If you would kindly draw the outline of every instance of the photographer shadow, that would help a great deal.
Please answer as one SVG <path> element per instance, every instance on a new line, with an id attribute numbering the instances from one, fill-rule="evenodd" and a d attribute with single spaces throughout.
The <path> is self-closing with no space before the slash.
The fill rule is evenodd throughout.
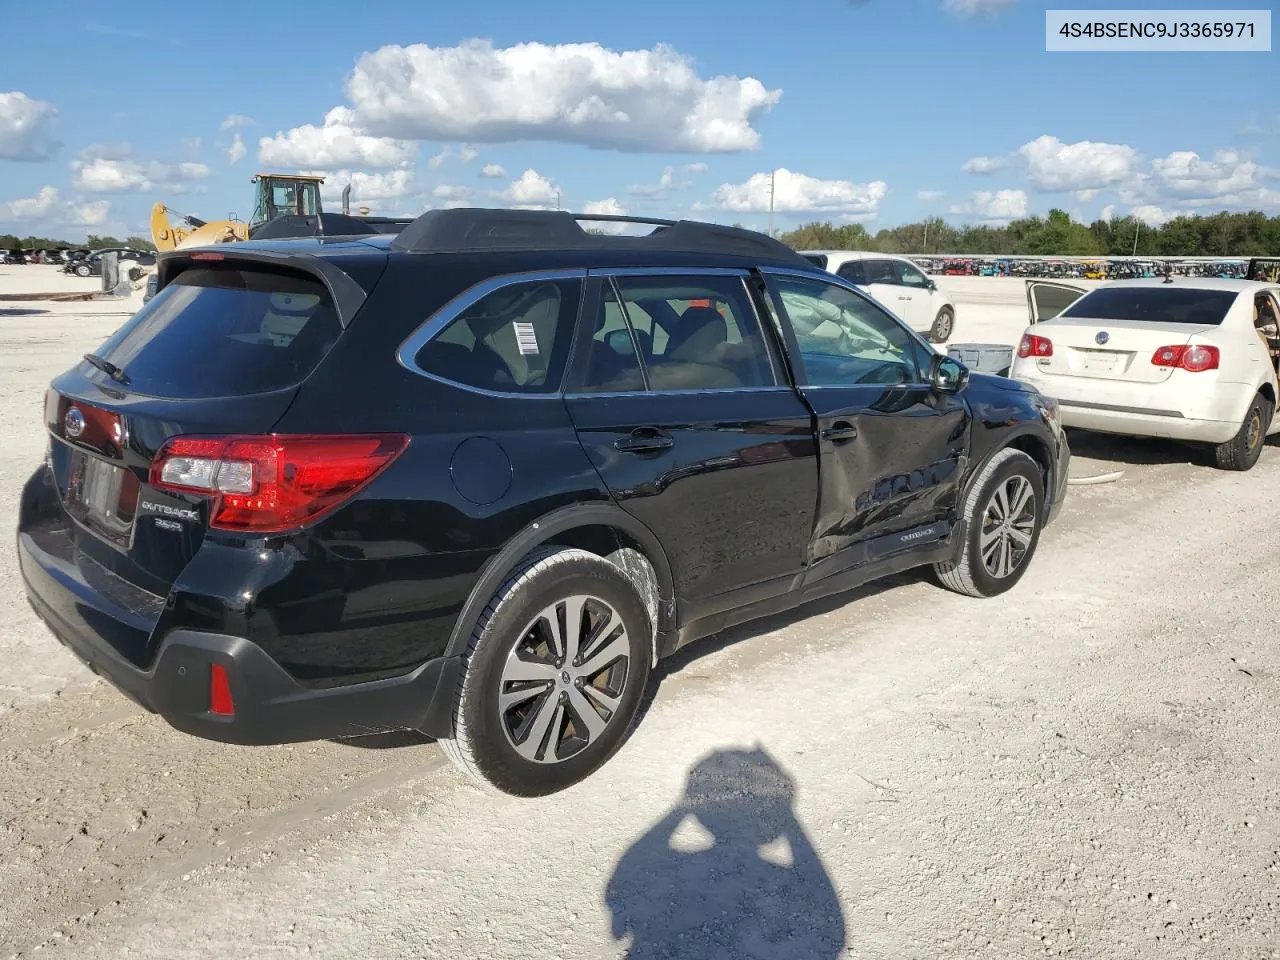
<path id="1" fill-rule="evenodd" d="M 671 958 L 730 960 L 819 960 L 840 956 L 846 941 L 845 924 L 836 891 L 794 812 L 795 787 L 793 781 L 762 748 L 716 751 L 692 768 L 682 800 L 622 856 L 608 885 L 605 897 L 615 939 L 631 938 L 628 960 Z"/>

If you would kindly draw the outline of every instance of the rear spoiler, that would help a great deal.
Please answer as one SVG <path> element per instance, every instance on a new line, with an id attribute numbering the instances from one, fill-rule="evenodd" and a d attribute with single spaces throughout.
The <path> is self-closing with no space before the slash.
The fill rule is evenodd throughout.
<path id="1" fill-rule="evenodd" d="M 341 326 L 346 328 L 368 297 L 368 291 L 349 274 L 329 259 L 295 251 L 268 250 L 242 243 L 229 243 L 211 247 L 202 247 L 171 251 L 160 254 L 157 260 L 157 293 L 182 272 L 201 263 L 218 262 L 233 264 L 268 264 L 309 274 L 324 284 L 332 298 Z"/>

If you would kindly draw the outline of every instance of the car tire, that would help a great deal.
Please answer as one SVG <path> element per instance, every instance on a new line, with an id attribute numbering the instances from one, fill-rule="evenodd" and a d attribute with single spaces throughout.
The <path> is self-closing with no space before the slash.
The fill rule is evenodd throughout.
<path id="1" fill-rule="evenodd" d="M 1254 398 L 1235 437 L 1214 447 L 1216 465 L 1220 470 L 1247 471 L 1255 465 L 1266 442 L 1266 436 L 1274 411 L 1271 401 L 1259 392 Z"/>
<path id="2" fill-rule="evenodd" d="M 649 676 L 654 628 L 643 600 L 624 572 L 606 559 L 583 550 L 555 548 L 533 553 L 498 589 L 477 623 L 463 657 L 463 669 L 455 699 L 452 737 L 441 744 L 453 764 L 483 786 L 516 796 L 543 796 L 563 790 L 601 768 L 621 746 L 635 722 Z M 577 632 L 569 629 L 573 609 L 582 611 Z"/>
<path id="3" fill-rule="evenodd" d="M 930 330 L 928 336 L 929 341 L 935 343 L 945 343 L 952 337 L 954 330 L 954 310 L 947 305 L 940 309 Z"/>
<path id="4" fill-rule="evenodd" d="M 964 504 L 963 515 L 965 520 L 964 543 L 957 561 L 934 564 L 934 571 L 942 586 L 957 593 L 978 598 L 993 597 L 1011 589 L 1021 578 L 1030 564 L 1036 550 L 1045 512 L 1043 477 L 1040 466 L 1023 451 L 1005 447 L 993 456 L 974 482 Z"/>
<path id="5" fill-rule="evenodd" d="M 74 271 L 77 276 L 84 278 L 90 276 L 92 271 L 87 265 L 78 265 Z"/>

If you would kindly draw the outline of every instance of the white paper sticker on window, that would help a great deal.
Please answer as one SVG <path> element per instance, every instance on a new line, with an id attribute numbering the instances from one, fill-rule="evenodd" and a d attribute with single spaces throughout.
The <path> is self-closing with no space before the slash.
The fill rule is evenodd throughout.
<path id="1" fill-rule="evenodd" d="M 513 327 L 516 337 L 518 348 L 521 355 L 539 355 L 539 348 L 533 324 L 526 322 L 513 322 Z"/>

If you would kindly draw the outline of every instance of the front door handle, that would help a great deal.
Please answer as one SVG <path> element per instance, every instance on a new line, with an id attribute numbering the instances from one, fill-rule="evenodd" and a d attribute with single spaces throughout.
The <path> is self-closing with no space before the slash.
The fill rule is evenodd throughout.
<path id="1" fill-rule="evenodd" d="M 618 439 L 614 442 L 615 449 L 621 452 L 636 453 L 644 453 L 657 452 L 668 449 L 674 446 L 674 441 L 670 436 L 652 428 L 640 428 L 633 431 L 630 436 Z"/>
<path id="2" fill-rule="evenodd" d="M 857 427 L 846 421 L 837 421 L 821 432 L 821 439 L 829 442 L 837 443 L 850 441 L 857 438 Z"/>

